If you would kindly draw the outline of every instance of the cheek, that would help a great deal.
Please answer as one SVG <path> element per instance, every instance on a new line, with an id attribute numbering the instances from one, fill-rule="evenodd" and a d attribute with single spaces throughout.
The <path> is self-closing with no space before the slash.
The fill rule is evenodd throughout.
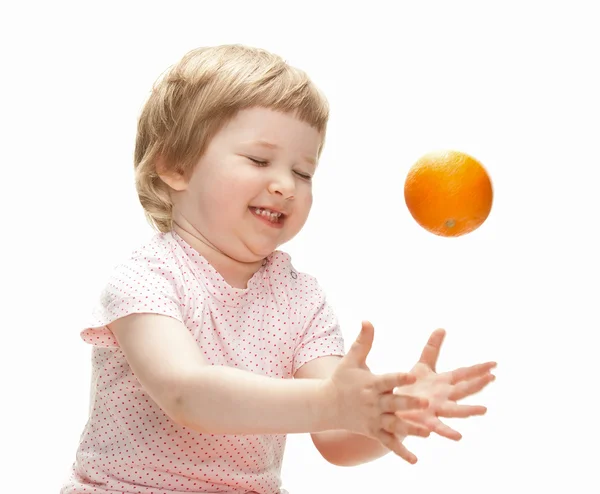
<path id="1" fill-rule="evenodd" d="M 301 228 L 307 220 L 312 207 L 313 201 L 312 193 L 308 192 L 301 194 L 299 194 L 296 196 L 294 208 L 295 214 L 292 216 L 294 225 Z"/>
<path id="2" fill-rule="evenodd" d="M 210 190 L 215 200 L 227 207 L 227 209 L 239 209 L 239 207 L 245 204 L 250 198 L 252 187 L 250 180 L 245 179 L 245 177 L 239 175 L 237 176 L 233 176 L 215 182 L 214 187 Z"/>
<path id="3" fill-rule="evenodd" d="M 206 220 L 215 224 L 223 224 L 223 220 L 228 218 L 233 220 L 235 216 L 237 218 L 246 207 L 251 199 L 248 192 L 248 184 L 244 177 L 231 175 L 227 176 L 218 175 L 213 177 L 207 177 L 200 188 L 197 206 Z"/>
<path id="4" fill-rule="evenodd" d="M 304 209 L 308 212 L 311 208 L 313 203 L 313 199 L 312 188 L 308 189 L 305 194 L 301 194 L 300 198 L 299 196 L 299 201 Z"/>

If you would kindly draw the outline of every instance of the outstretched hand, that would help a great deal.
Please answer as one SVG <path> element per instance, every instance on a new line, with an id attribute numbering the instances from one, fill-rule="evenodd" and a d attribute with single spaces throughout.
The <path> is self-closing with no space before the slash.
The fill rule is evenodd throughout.
<path id="1" fill-rule="evenodd" d="M 460 433 L 442 422 L 439 417 L 452 418 L 464 418 L 485 414 L 487 410 L 485 406 L 461 405 L 456 402 L 480 391 L 496 378 L 490 371 L 496 366 L 496 362 L 488 362 L 458 369 L 440 374 L 436 373 L 436 367 L 442 343 L 445 337 L 445 330 L 439 329 L 432 333 L 422 352 L 420 359 L 409 373 L 417 377 L 416 383 L 399 387 L 395 392 L 426 398 L 429 402 L 429 407 L 425 410 L 407 410 L 397 411 L 396 415 L 406 420 L 426 426 L 430 430 L 441 436 L 454 440 L 458 440 L 462 437 Z"/>
<path id="2" fill-rule="evenodd" d="M 378 440 L 387 448 L 410 463 L 415 463 L 418 458 L 402 444 L 402 438 L 408 436 L 428 437 L 430 433 L 429 428 L 414 421 L 405 420 L 398 412 L 416 412 L 426 410 L 429 405 L 428 399 L 422 396 L 405 394 L 404 390 L 417 382 L 417 376 L 405 373 L 392 373 L 380 375 L 373 374 L 367 366 L 366 361 L 373 344 L 374 330 L 372 323 L 365 321 L 357 338 L 330 378 L 326 380 L 326 391 L 333 399 L 334 405 L 333 409 L 337 418 L 338 428 L 348 430 Z"/>

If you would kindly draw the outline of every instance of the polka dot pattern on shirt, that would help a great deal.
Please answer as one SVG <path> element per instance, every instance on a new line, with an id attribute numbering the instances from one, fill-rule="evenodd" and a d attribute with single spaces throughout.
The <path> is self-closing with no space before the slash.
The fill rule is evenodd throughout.
<path id="1" fill-rule="evenodd" d="M 107 325 L 117 319 L 136 313 L 153 313 L 171 317 L 185 324 L 211 365 L 231 366 L 274 378 L 289 379 L 306 362 L 325 355 L 344 355 L 344 343 L 336 317 L 315 279 L 294 269 L 288 254 L 278 251 L 273 253 L 244 289 L 231 287 L 208 262 L 175 233 L 157 235 L 115 270 L 102 293 L 92 320 L 81 333 L 83 340 L 92 345 L 92 390 L 89 420 L 83 432 L 69 478 L 61 490 L 62 494 L 88 493 L 105 494 L 117 492 L 146 494 L 199 493 L 238 493 L 281 494 L 281 467 L 286 440 L 285 435 L 230 435 L 202 434 L 173 422 L 149 396 L 133 374 L 122 351 Z"/>

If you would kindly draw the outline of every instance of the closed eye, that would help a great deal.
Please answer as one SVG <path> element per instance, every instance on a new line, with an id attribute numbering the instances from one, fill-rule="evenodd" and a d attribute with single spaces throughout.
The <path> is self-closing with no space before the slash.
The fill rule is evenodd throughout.
<path id="1" fill-rule="evenodd" d="M 247 157 L 248 159 L 258 166 L 265 166 L 269 163 L 266 161 L 258 160 L 253 158 Z"/>
<path id="2" fill-rule="evenodd" d="M 312 176 L 310 175 L 295 171 L 296 175 L 297 175 L 302 178 L 306 180 L 311 180 L 312 178 Z"/>
<path id="3" fill-rule="evenodd" d="M 256 166 L 263 167 L 267 166 L 270 162 L 248 157 L 247 158 L 247 159 L 254 163 Z M 301 172 L 295 171 L 294 172 L 295 174 L 301 178 L 305 180 L 310 181 L 312 178 L 312 176 Z"/>

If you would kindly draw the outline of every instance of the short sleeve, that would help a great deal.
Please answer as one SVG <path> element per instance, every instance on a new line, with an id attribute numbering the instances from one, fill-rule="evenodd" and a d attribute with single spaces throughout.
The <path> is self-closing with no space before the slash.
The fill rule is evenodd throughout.
<path id="1" fill-rule="evenodd" d="M 131 314 L 150 313 L 169 316 L 183 322 L 181 299 L 175 274 L 178 270 L 173 270 L 166 259 L 139 256 L 133 258 L 117 267 L 114 271 L 105 287 L 102 291 L 99 302 L 93 310 L 91 322 L 81 331 L 81 336 L 84 341 L 95 346 L 104 347 L 118 347 L 118 342 L 107 325 L 116 320 Z"/>
<path id="2" fill-rule="evenodd" d="M 311 301 L 307 301 L 308 306 L 304 310 L 310 311 L 310 317 L 308 317 L 301 336 L 295 349 L 292 373 L 294 374 L 304 364 L 316 358 L 327 356 L 345 356 L 344 341 L 337 317 L 324 292 L 314 278 L 309 278 L 312 292 Z"/>

